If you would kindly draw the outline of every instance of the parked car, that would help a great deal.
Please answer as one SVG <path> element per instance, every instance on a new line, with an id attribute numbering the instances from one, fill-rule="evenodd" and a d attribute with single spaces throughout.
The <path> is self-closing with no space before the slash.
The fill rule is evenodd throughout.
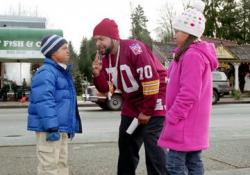
<path id="1" fill-rule="evenodd" d="M 213 94 L 212 103 L 215 104 L 220 100 L 220 98 L 224 96 L 224 95 L 228 95 L 230 91 L 230 84 L 228 79 L 224 72 L 216 71 L 214 72 L 213 73 Z"/>
<path id="2" fill-rule="evenodd" d="M 116 90 L 114 94 L 112 95 L 111 99 L 108 99 L 107 95 L 98 92 L 95 86 L 90 86 L 89 84 L 85 84 L 84 89 L 84 94 L 82 94 L 82 99 L 85 101 L 90 101 L 95 103 L 99 105 L 102 109 L 107 110 L 120 110 L 123 102 L 123 98 L 121 92 Z M 214 73 L 213 71 L 213 94 L 212 103 L 215 104 L 225 95 L 229 94 L 230 90 L 229 81 L 226 76 L 224 72 L 215 71 Z"/>
<path id="3" fill-rule="evenodd" d="M 123 98 L 121 92 L 118 90 L 115 91 L 113 95 L 112 95 L 110 99 L 108 99 L 107 95 L 102 93 L 98 92 L 95 86 L 93 86 L 87 85 L 89 86 L 85 86 L 84 94 L 82 94 L 82 99 L 85 101 L 90 101 L 95 103 L 99 105 L 102 109 L 107 110 L 112 110 L 117 111 L 115 110 L 120 110 L 123 102 Z"/>

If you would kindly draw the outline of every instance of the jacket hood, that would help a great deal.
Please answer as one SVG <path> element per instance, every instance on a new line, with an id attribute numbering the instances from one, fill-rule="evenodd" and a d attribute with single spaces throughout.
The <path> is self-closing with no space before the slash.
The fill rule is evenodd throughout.
<path id="1" fill-rule="evenodd" d="M 210 64 L 211 68 L 212 71 L 216 70 L 218 67 L 218 58 L 217 60 L 215 45 L 213 43 L 209 43 L 204 41 L 200 41 L 200 42 L 195 43 L 191 45 L 190 44 L 190 48 L 193 48 L 198 50 L 206 57 Z"/>

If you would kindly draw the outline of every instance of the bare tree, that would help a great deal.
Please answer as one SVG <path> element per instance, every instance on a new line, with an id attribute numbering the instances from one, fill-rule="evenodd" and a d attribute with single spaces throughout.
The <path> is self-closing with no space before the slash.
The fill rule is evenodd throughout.
<path id="1" fill-rule="evenodd" d="M 173 30 L 173 20 L 176 15 L 176 11 L 173 4 L 168 1 L 167 1 L 165 5 L 160 11 L 161 15 L 158 24 L 159 22 L 159 27 L 157 29 L 158 35 L 161 40 L 165 42 L 168 41 L 173 38 L 174 33 Z"/>
<path id="2" fill-rule="evenodd" d="M 31 16 L 35 17 L 33 16 L 37 17 L 39 16 L 38 11 L 38 6 L 35 6 L 35 8 L 31 7 L 24 6 L 20 1 L 18 4 L 10 6 L 8 10 L 5 13 L 5 15 L 16 16 Z"/>
<path id="3" fill-rule="evenodd" d="M 183 9 L 186 9 L 190 6 L 191 0 L 181 0 L 182 5 Z"/>

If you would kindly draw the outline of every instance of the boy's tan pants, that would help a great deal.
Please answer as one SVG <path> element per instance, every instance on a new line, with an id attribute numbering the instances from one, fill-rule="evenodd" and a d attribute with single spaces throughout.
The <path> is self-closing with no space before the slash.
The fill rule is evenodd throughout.
<path id="1" fill-rule="evenodd" d="M 51 142 L 50 141 L 46 141 L 46 137 L 47 133 L 45 132 L 38 132 L 36 133 L 37 143 L 37 152 L 38 162 L 39 160 L 37 171 L 38 171 L 38 175 L 69 175 L 68 160 L 68 135 L 65 133 L 61 133 L 60 136 L 61 136 L 59 141 L 55 141 Z"/>

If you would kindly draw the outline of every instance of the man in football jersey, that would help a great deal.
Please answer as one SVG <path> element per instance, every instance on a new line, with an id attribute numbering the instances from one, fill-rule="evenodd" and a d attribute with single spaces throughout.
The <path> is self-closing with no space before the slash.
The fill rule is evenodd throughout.
<path id="1" fill-rule="evenodd" d="M 94 83 L 98 91 L 111 95 L 114 89 L 119 89 L 122 93 L 124 100 L 121 113 L 121 121 L 119 131 L 119 149 L 118 168 L 117 175 L 134 175 L 139 161 L 139 151 L 143 143 L 145 148 L 147 173 L 150 175 L 161 175 L 166 174 L 165 163 L 165 152 L 161 148 L 157 146 L 157 140 L 162 129 L 165 113 L 165 103 L 164 105 L 166 89 L 166 71 L 159 61 L 145 44 L 136 40 L 120 40 L 118 27 L 114 20 L 105 18 L 94 28 L 93 37 L 95 39 L 98 52 L 95 59 L 92 64 Z M 135 117 L 139 120 L 139 125 L 132 134 L 128 134 L 126 131 Z"/>

